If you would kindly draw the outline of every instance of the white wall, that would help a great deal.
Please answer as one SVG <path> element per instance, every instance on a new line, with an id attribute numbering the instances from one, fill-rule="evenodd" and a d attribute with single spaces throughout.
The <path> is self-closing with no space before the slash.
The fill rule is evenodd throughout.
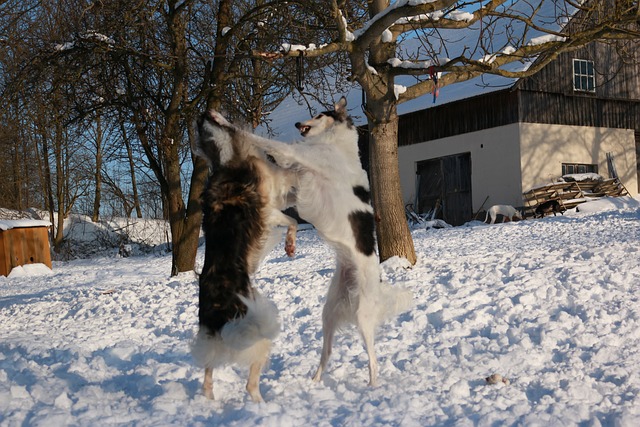
<path id="1" fill-rule="evenodd" d="M 607 151 L 613 153 L 616 169 L 623 184 L 633 196 L 637 195 L 637 180 L 634 130 L 538 124 L 528 123 L 521 123 L 521 151 L 522 185 L 524 190 L 556 181 L 562 174 L 562 163 L 598 164 L 599 175 L 609 178 L 606 156 Z"/>
<path id="2" fill-rule="evenodd" d="M 496 204 L 510 204 L 514 206 L 522 206 L 522 191 L 520 175 L 520 159 L 519 128 L 518 124 L 514 124 L 407 146 L 399 147 L 398 155 L 399 159 L 401 184 L 405 203 L 414 203 L 417 164 L 421 161 L 466 152 L 471 153 L 472 181 L 472 192 L 473 212 L 479 210 L 486 197 L 490 196 L 483 208 L 485 209 Z"/>
<path id="3" fill-rule="evenodd" d="M 638 194 L 634 132 L 631 130 L 523 123 L 519 123 L 437 140 L 400 147 L 398 152 L 402 190 L 405 203 L 414 203 L 417 164 L 421 161 L 466 152 L 471 152 L 473 212 L 479 210 L 488 195 L 489 199 L 484 204 L 484 209 L 496 204 L 523 205 L 522 192 L 536 186 L 548 184 L 555 181 L 562 174 L 562 163 L 598 164 L 600 174 L 607 179 L 608 173 L 605 153 L 612 152 L 620 179 L 630 193 L 634 196 Z"/>

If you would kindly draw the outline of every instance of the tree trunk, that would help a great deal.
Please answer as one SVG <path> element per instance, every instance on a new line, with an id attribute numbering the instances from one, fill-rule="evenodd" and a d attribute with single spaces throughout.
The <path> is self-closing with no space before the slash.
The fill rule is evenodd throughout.
<path id="1" fill-rule="evenodd" d="M 35 169 L 33 167 L 33 157 L 30 153 L 30 143 L 26 141 L 23 141 L 22 163 L 26 176 L 30 176 L 35 182 L 36 177 L 31 175 Z M 31 186 L 28 182 L 25 181 L 24 191 L 23 189 L 24 199 L 23 208 L 33 207 L 32 199 Z M 38 174 L 38 179 L 40 176 Z"/>
<path id="2" fill-rule="evenodd" d="M 405 214 L 400 183 L 397 145 L 398 119 L 397 113 L 392 113 L 388 122 L 370 122 L 370 169 L 373 203 L 376 216 L 378 249 L 381 262 L 394 256 L 404 257 L 413 265 L 416 261 L 415 249 Z"/>
<path id="3" fill-rule="evenodd" d="M 123 138 L 126 148 L 129 165 L 129 169 L 131 180 L 132 189 L 133 195 L 133 204 L 136 212 L 137 218 L 142 218 L 142 214 L 138 192 L 136 177 L 135 172 L 135 165 L 133 157 L 131 145 L 129 140 L 126 135 L 126 132 L 124 128 L 124 124 L 122 124 Z"/>
<path id="4" fill-rule="evenodd" d="M 64 227 L 63 229 L 65 212 L 64 207 L 64 188 L 65 184 L 64 180 L 63 161 L 63 131 L 61 123 L 56 123 L 55 127 L 54 144 L 54 154 L 56 166 L 56 184 L 57 220 L 57 228 L 53 242 L 54 250 L 59 253 L 64 237 Z"/>
<path id="5" fill-rule="evenodd" d="M 164 191 L 167 205 L 166 209 L 169 216 L 169 223 L 171 232 L 172 254 L 172 268 L 171 275 L 174 276 L 181 272 L 188 271 L 193 269 L 193 264 L 189 265 L 189 260 L 183 244 L 185 226 L 184 221 L 185 213 L 185 208 L 182 195 L 180 171 L 180 164 L 177 144 L 170 144 L 165 149 L 163 156 L 165 165 L 165 176 L 167 185 Z"/>
<path id="6" fill-rule="evenodd" d="M 160 187 L 165 195 L 171 232 L 172 254 L 172 264 L 171 275 L 174 276 L 182 272 L 194 270 L 197 247 L 197 243 L 200 227 L 200 213 L 193 215 L 187 208 L 184 203 L 182 188 L 181 165 L 179 154 L 179 148 L 182 132 L 179 123 L 181 116 L 177 108 L 175 113 L 168 117 L 165 128 L 166 134 L 173 137 L 163 141 L 161 146 L 163 162 L 165 166 L 165 185 Z M 191 200 L 194 189 L 192 187 L 188 196 Z M 177 93 L 181 93 L 181 89 L 175 89 Z M 192 174 L 192 186 L 194 178 Z"/>
<path id="7" fill-rule="evenodd" d="M 101 119 L 98 115 L 96 119 L 96 152 L 95 156 L 96 162 L 96 170 L 94 175 L 95 191 L 92 218 L 92 222 L 98 222 L 101 200 L 102 174 L 101 176 L 102 158 L 102 132 Z"/>
<path id="8" fill-rule="evenodd" d="M 22 190 L 23 184 L 22 180 L 23 174 L 26 168 L 26 163 L 24 166 L 20 164 L 20 156 L 18 143 L 16 143 L 13 148 L 12 176 L 12 180 L 15 197 L 15 199 L 13 202 L 13 207 L 20 211 L 24 209 L 22 201 Z"/>
<path id="9" fill-rule="evenodd" d="M 170 8 L 168 17 L 169 29 L 171 36 L 171 49 L 176 59 L 173 65 L 173 87 L 165 124 L 165 135 L 173 138 L 167 147 L 168 140 L 163 141 L 163 149 L 165 157 L 167 185 L 167 198 L 173 250 L 172 255 L 172 276 L 182 272 L 190 271 L 194 269 L 200 223 L 188 215 L 188 211 L 183 198 L 180 171 L 181 167 L 178 150 L 179 143 L 182 139 L 182 132 L 178 122 L 182 119 L 189 120 L 184 115 L 185 99 L 187 92 L 187 82 L 189 71 L 187 65 L 187 46 L 186 25 L 187 19 L 181 4 L 174 9 Z"/>
<path id="10" fill-rule="evenodd" d="M 404 257 L 413 265 L 416 261 L 415 251 L 405 212 L 400 183 L 398 157 L 398 125 L 397 102 L 394 92 L 394 77 L 387 72 L 380 72 L 375 75 L 369 75 L 367 60 L 363 50 L 355 49 L 350 55 L 352 65 L 359 75 L 359 81 L 367 95 L 366 108 L 370 133 L 370 168 L 371 190 L 376 219 L 377 238 L 380 261 L 384 261 L 394 256 Z M 368 60 L 369 64 L 386 64 L 389 59 L 395 56 L 396 42 L 384 42 L 379 38 L 371 43 Z M 370 0 L 369 5 L 369 15 L 373 17 L 389 6 L 389 0 Z"/>
<path id="11" fill-rule="evenodd" d="M 192 269 L 194 268 L 200 234 L 202 219 L 201 195 L 204 190 L 209 171 L 207 163 L 201 158 L 192 154 L 192 161 L 193 171 L 190 182 L 190 188 L 188 196 L 187 207 L 185 222 L 185 229 L 184 238 L 185 252 L 184 257 L 188 259 Z M 188 126 L 188 138 L 192 144 L 197 137 L 192 126 Z"/>
<path id="12" fill-rule="evenodd" d="M 180 164 L 177 147 L 172 146 L 170 154 L 165 154 L 166 162 L 167 191 L 166 195 L 168 202 L 168 210 L 170 214 L 170 222 L 172 249 L 172 276 L 182 272 L 194 270 L 202 219 L 202 212 L 200 200 L 208 172 L 207 164 L 200 158 L 192 156 L 193 166 L 193 172 L 190 183 L 190 187 L 186 208 L 184 204 L 180 178 Z M 188 127 L 188 136 L 191 141 L 195 136 L 191 127 Z"/>
<path id="13" fill-rule="evenodd" d="M 43 183 L 45 198 L 45 207 L 49 214 L 49 220 L 51 224 L 51 231 L 50 235 L 53 244 L 53 237 L 57 228 L 54 219 L 54 205 L 52 184 L 51 173 L 51 169 L 49 159 L 48 136 L 44 131 L 41 132 L 42 140 L 43 178 Z"/>

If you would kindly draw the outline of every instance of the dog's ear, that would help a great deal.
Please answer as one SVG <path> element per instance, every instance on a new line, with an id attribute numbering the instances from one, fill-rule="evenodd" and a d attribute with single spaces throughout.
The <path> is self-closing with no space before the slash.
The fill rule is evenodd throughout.
<path id="1" fill-rule="evenodd" d="M 197 137 L 192 142 L 192 150 L 195 155 L 206 160 L 210 168 L 216 168 L 222 164 L 226 164 L 233 157 L 234 151 L 232 140 L 235 133 L 236 129 L 222 114 L 214 110 L 208 110 L 202 114 L 196 122 Z"/>
<path id="2" fill-rule="evenodd" d="M 196 135 L 195 139 L 191 141 L 191 148 L 194 155 L 200 157 L 206 161 L 209 167 L 213 167 L 219 165 L 220 161 L 218 147 L 213 143 L 211 143 L 211 123 L 212 121 L 209 115 L 205 111 L 193 124 Z"/>
<path id="3" fill-rule="evenodd" d="M 347 99 L 343 95 L 338 102 L 334 104 L 334 108 L 336 112 L 344 114 L 346 114 Z"/>

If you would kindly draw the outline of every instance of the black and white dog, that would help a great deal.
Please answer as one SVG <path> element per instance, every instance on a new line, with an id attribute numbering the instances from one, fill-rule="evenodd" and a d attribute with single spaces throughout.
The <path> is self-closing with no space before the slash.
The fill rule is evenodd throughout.
<path id="1" fill-rule="evenodd" d="M 205 370 L 203 389 L 206 396 L 213 399 L 212 371 L 216 367 L 231 363 L 249 366 L 249 376 L 246 388 L 253 401 L 263 401 L 258 385 L 261 371 L 268 358 L 273 338 L 279 333 L 280 326 L 277 309 L 273 303 L 259 294 L 252 285 L 251 278 L 265 254 L 270 248 L 271 237 L 277 224 L 288 226 L 285 250 L 291 257 L 295 247 L 296 221 L 280 212 L 287 206 L 295 176 L 288 171 L 277 168 L 267 160 L 264 154 L 243 140 L 239 132 L 223 132 L 213 123 L 210 113 L 205 113 L 198 121 L 198 140 L 194 152 L 208 161 L 213 173 L 202 196 L 205 242 L 205 261 L 199 280 L 199 331 L 191 347 L 194 358 Z"/>
<path id="2" fill-rule="evenodd" d="M 544 218 L 545 214 L 552 213 L 555 217 L 557 212 L 563 215 L 566 210 L 563 205 L 562 207 L 558 200 L 548 200 L 541 203 L 536 207 L 534 217 Z"/>
<path id="3" fill-rule="evenodd" d="M 347 102 L 344 96 L 334 107 L 333 111 L 326 111 L 307 121 L 295 124 L 304 138 L 293 145 L 263 138 L 240 130 L 225 120 L 220 114 L 212 113 L 213 120 L 230 135 L 242 135 L 241 139 L 265 151 L 274 158 L 278 166 L 296 174 L 296 206 L 300 217 L 312 224 L 318 232 L 332 247 L 336 256 L 336 266 L 323 310 L 323 347 L 319 366 L 314 376 L 314 381 L 319 381 L 330 356 L 334 335 L 338 328 L 348 323 L 356 324 L 364 341 L 369 360 L 369 383 L 374 386 L 377 380 L 378 368 L 374 347 L 374 336 L 376 327 L 385 320 L 408 308 L 412 299 L 410 292 L 389 285 L 380 280 L 379 262 L 375 251 L 374 218 L 367 175 L 362 168 L 358 152 L 358 133 L 346 109 Z"/>

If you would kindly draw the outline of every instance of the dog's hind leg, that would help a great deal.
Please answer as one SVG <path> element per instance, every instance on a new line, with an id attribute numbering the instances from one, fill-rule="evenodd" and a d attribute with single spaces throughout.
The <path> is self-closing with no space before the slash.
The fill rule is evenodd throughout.
<path id="1" fill-rule="evenodd" d="M 335 320 L 330 312 L 334 310 L 329 310 L 329 302 L 328 300 L 323 309 L 323 345 L 320 363 L 313 378 L 313 382 L 319 382 L 321 378 L 322 374 L 325 369 L 332 350 L 332 345 L 336 327 Z"/>
<path id="2" fill-rule="evenodd" d="M 375 323 L 373 318 L 372 320 L 370 313 L 363 310 L 359 310 L 357 317 L 358 328 L 362 336 L 369 361 L 369 375 L 370 377 L 369 386 L 376 386 L 377 382 L 378 366 L 374 347 Z"/>
<path id="3" fill-rule="evenodd" d="M 381 299 L 378 265 L 376 261 L 369 265 L 372 267 L 368 274 L 360 275 L 356 274 L 355 280 L 359 282 L 358 289 L 363 290 L 358 299 L 358 306 L 356 314 L 356 323 L 359 331 L 363 339 L 365 348 L 369 361 L 369 385 L 373 387 L 377 385 L 378 367 L 374 344 L 376 327 L 382 318 L 380 304 L 391 304 L 395 302 L 391 299 L 385 300 Z"/>
<path id="4" fill-rule="evenodd" d="M 344 272 L 339 262 L 331 282 L 327 296 L 327 300 L 323 308 L 322 319 L 323 344 L 320 363 L 316 372 L 313 378 L 313 382 L 319 382 L 322 374 L 326 367 L 327 363 L 332 351 L 332 346 L 335 333 L 339 321 L 342 321 L 337 317 L 342 316 L 340 304 L 344 303 L 342 294 L 344 282 Z"/>
<path id="5" fill-rule="evenodd" d="M 319 366 L 313 378 L 314 382 L 319 382 L 322 374 L 325 369 L 332 350 L 333 341 L 337 328 L 346 321 L 355 321 L 354 311 L 356 306 L 352 304 L 352 300 L 350 294 L 350 289 L 353 284 L 353 269 L 347 265 L 338 260 L 334 274 L 328 290 L 327 299 L 324 306 L 322 316 L 323 344 L 322 352 Z"/>
<path id="6" fill-rule="evenodd" d="M 212 400 L 214 399 L 213 388 L 213 384 L 212 375 L 213 369 L 209 367 L 205 368 L 205 374 L 203 384 L 203 390 L 205 397 Z"/>
<path id="7" fill-rule="evenodd" d="M 263 400 L 260 392 L 259 385 L 260 378 L 261 372 L 263 368 L 266 363 L 266 358 L 258 361 L 254 362 L 250 365 L 248 381 L 247 380 L 246 389 L 247 391 L 254 402 L 262 402 Z"/>

